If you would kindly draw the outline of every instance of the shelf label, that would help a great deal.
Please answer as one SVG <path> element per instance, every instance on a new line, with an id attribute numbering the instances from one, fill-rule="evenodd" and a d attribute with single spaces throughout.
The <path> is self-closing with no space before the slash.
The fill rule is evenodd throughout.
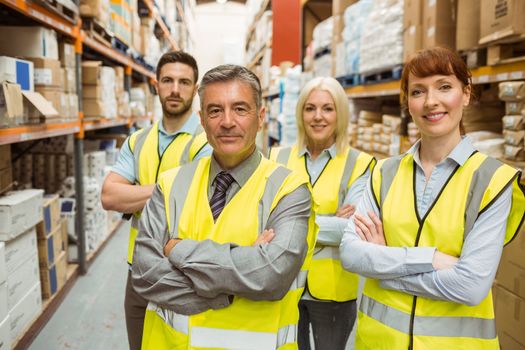
<path id="1" fill-rule="evenodd" d="M 509 79 L 509 74 L 507 73 L 499 73 L 501 74 L 497 74 L 496 79 L 496 80 L 500 81 L 504 81 Z"/>
<path id="2" fill-rule="evenodd" d="M 524 76 L 523 71 L 517 71 L 515 72 L 511 72 L 510 75 L 510 79 L 513 80 L 518 79 L 522 79 Z"/>

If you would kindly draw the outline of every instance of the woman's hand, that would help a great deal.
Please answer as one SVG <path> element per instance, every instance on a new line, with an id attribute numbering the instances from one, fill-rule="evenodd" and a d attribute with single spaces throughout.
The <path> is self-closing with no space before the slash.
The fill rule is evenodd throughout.
<path id="1" fill-rule="evenodd" d="M 386 246 L 386 241 L 384 235 L 381 221 L 374 212 L 368 210 L 369 219 L 359 214 L 354 214 L 354 221 L 356 229 L 357 234 L 361 237 L 361 239 L 369 242 L 381 245 Z"/>
<path id="2" fill-rule="evenodd" d="M 348 219 L 349 218 L 354 214 L 355 210 L 355 206 L 348 204 L 346 204 L 344 205 L 338 209 L 335 215 L 337 217 L 344 218 Z"/>

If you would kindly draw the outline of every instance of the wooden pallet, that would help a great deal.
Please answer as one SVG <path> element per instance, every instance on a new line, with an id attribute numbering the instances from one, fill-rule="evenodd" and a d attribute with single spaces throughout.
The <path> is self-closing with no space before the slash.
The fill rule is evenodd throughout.
<path id="1" fill-rule="evenodd" d="M 466 50 L 459 51 L 461 56 L 466 63 L 468 68 L 471 69 L 487 65 L 487 48 L 483 47 L 479 47 Z"/>
<path id="2" fill-rule="evenodd" d="M 492 65 L 515 62 L 525 60 L 525 40 L 517 42 L 511 43 L 497 44 L 489 45 L 487 48 L 487 65 Z"/>
<path id="3" fill-rule="evenodd" d="M 112 47 L 125 55 L 129 54 L 128 53 L 129 46 L 115 36 L 114 35 L 112 42 Z"/>
<path id="4" fill-rule="evenodd" d="M 79 9 L 77 5 L 71 0 L 37 0 L 37 4 L 38 3 L 51 10 L 63 18 L 75 25 L 79 14 Z"/>
<path id="5" fill-rule="evenodd" d="M 341 76 L 336 78 L 341 84 L 342 86 L 346 88 L 347 87 L 356 86 L 361 84 L 361 75 L 359 74 L 347 74 L 349 75 Z"/>
<path id="6" fill-rule="evenodd" d="M 395 65 L 395 66 L 381 70 L 360 74 L 360 84 L 372 84 L 390 81 L 397 80 L 401 78 L 402 69 L 402 65 Z"/>
<path id="7" fill-rule="evenodd" d="M 112 47 L 113 35 L 110 31 L 106 30 L 104 26 L 94 18 L 84 17 L 82 19 L 82 28 L 89 36 L 98 41 L 109 47 Z"/>

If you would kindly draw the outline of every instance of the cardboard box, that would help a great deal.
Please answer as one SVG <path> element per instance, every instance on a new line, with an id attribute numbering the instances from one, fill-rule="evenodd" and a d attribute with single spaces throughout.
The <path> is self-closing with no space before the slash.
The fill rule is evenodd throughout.
<path id="1" fill-rule="evenodd" d="M 11 344 L 10 323 L 10 315 L 8 314 L 0 323 L 0 350 L 7 350 L 11 349 Z"/>
<path id="2" fill-rule="evenodd" d="M 435 46 L 444 46 L 455 50 L 456 28 L 456 4 L 455 0 L 429 0 L 424 1 L 423 12 L 423 48 L 431 48 Z"/>
<path id="3" fill-rule="evenodd" d="M 481 0 L 481 15 L 480 38 L 479 43 L 483 44 L 500 39 L 525 33 L 525 22 L 523 19 L 525 12 L 525 1 L 521 0 Z"/>
<path id="4" fill-rule="evenodd" d="M 497 335 L 499 340 L 501 350 L 525 350 L 525 345 L 523 345 L 519 343 L 514 339 L 507 334 L 505 333 L 501 333 Z"/>
<path id="5" fill-rule="evenodd" d="M 525 332 L 523 331 L 525 328 L 525 300 L 505 289 L 498 284 L 495 288 L 496 292 L 495 299 L 495 304 L 496 326 L 498 335 L 504 334 L 512 338 L 517 342 L 521 344 L 525 344 Z"/>
<path id="6" fill-rule="evenodd" d="M 512 57 L 513 55 L 513 50 L 511 46 L 505 45 L 492 45 L 494 46 L 489 46 L 487 49 L 487 65 L 494 65 L 498 64 L 501 60 Z"/>
<path id="7" fill-rule="evenodd" d="M 403 36 L 403 62 L 408 62 L 413 54 L 417 52 L 418 50 L 422 49 L 422 25 L 413 25 L 404 30 Z"/>
<path id="8" fill-rule="evenodd" d="M 0 169 L 11 167 L 11 147 L 8 143 L 7 145 L 0 145 Z"/>
<path id="9" fill-rule="evenodd" d="M 40 281 L 39 267 L 38 260 L 38 256 L 34 255 L 28 259 L 14 271 L 8 275 L 7 283 L 8 293 L 7 297 L 9 310 L 11 310 L 24 296 L 29 289 L 36 283 Z"/>
<path id="10" fill-rule="evenodd" d="M 14 191 L 3 197 L 0 197 L 0 222 L 3 222 L 0 226 L 0 240 L 6 241 L 15 238 L 29 229 L 34 227 L 38 222 L 42 220 L 42 204 L 43 190 L 37 189 L 27 189 L 29 190 Z"/>
<path id="11" fill-rule="evenodd" d="M 102 100 L 103 96 L 103 89 L 102 85 L 84 85 L 82 88 L 82 95 L 83 99 L 89 99 Z"/>
<path id="12" fill-rule="evenodd" d="M 42 295 L 45 299 L 49 298 L 62 288 L 65 283 L 67 279 L 67 260 L 66 253 L 64 250 L 60 255 L 55 262 L 53 266 L 40 269 L 40 273 L 42 289 Z"/>
<path id="13" fill-rule="evenodd" d="M 5 55 L 12 56 L 35 57 L 43 57 L 58 60 L 58 48 L 57 35 L 54 30 L 38 26 L 27 27 L 23 26 L 1 26 L 0 31 L 2 34 L 0 37 L 0 51 Z"/>
<path id="14" fill-rule="evenodd" d="M 40 283 L 36 283 L 26 294 L 10 311 L 10 329 L 12 344 L 13 345 L 23 333 L 27 327 L 42 310 L 42 303 Z"/>
<path id="15" fill-rule="evenodd" d="M 69 99 L 69 110 L 70 118 L 72 119 L 76 119 L 78 118 L 79 110 L 78 99 L 78 95 L 76 94 L 71 93 L 68 95 Z"/>
<path id="16" fill-rule="evenodd" d="M 51 194 L 43 196 L 43 221 L 37 225 L 37 234 L 39 239 L 45 239 L 54 231 L 61 225 L 60 206 L 60 202 L 58 194 Z"/>
<path id="17" fill-rule="evenodd" d="M 456 35 L 456 50 L 465 50 L 473 48 L 477 46 L 480 38 L 480 27 L 481 5 L 479 0 L 458 0 L 457 30 Z"/>
<path id="18" fill-rule="evenodd" d="M 22 123 L 24 114 L 23 111 L 23 103 L 22 92 L 20 86 L 16 83 L 12 83 L 5 81 L 1 83 L 0 100 L 0 127 L 6 127 L 15 126 Z"/>
<path id="19" fill-rule="evenodd" d="M 81 16 L 86 17 L 93 17 L 97 19 L 104 27 L 109 29 L 110 7 L 110 0 L 80 0 L 80 12 Z"/>
<path id="20" fill-rule="evenodd" d="M 74 69 L 76 65 L 76 59 L 75 48 L 73 44 L 70 44 L 60 40 L 59 45 L 59 56 L 62 68 L 63 67 L 72 68 Z"/>
<path id="21" fill-rule="evenodd" d="M 55 88 L 45 88 L 37 87 L 36 92 L 40 93 L 45 99 L 51 103 L 54 108 L 58 113 L 58 117 L 62 118 L 67 117 L 68 111 L 68 107 L 63 103 L 68 102 L 62 99 L 63 92 L 59 89 Z"/>
<path id="22" fill-rule="evenodd" d="M 34 65 L 34 82 L 35 86 L 42 86 L 62 88 L 63 84 L 63 79 L 60 65 L 60 61 L 57 59 L 44 58 L 38 57 L 40 58 L 28 58 Z"/>
<path id="23" fill-rule="evenodd" d="M 33 63 L 29 61 L 17 58 L 5 56 L 0 56 L 0 81 L 8 81 L 12 83 L 16 83 L 20 85 L 22 90 L 29 91 L 33 91 L 34 87 L 34 78 Z"/>
<path id="24" fill-rule="evenodd" d="M 403 20 L 403 29 L 405 30 L 411 26 L 417 26 L 422 24 L 423 20 L 423 0 L 404 0 L 403 7 L 404 5 Z"/>
<path id="25" fill-rule="evenodd" d="M 39 265 L 44 268 L 48 268 L 54 264 L 57 259 L 60 255 L 64 247 L 63 240 L 63 227 L 62 222 L 54 231 L 47 235 L 44 239 L 40 238 L 38 240 L 38 247 Z"/>
<path id="26" fill-rule="evenodd" d="M 0 169 L 0 193 L 2 193 L 7 190 L 11 189 L 12 185 L 13 185 L 12 168 L 10 167 L 8 168 Z"/>
<path id="27" fill-rule="evenodd" d="M 517 235 L 509 244 L 507 244 L 503 250 L 502 259 L 511 262 L 516 265 L 524 269 L 525 269 L 525 258 L 524 260 L 525 252 L 525 234 L 523 226 L 521 230 Z"/>
<path id="28" fill-rule="evenodd" d="M 102 67 L 102 61 L 82 61 L 82 85 L 97 85 L 100 83 Z"/>
<path id="29" fill-rule="evenodd" d="M 7 276 L 11 274 L 31 256 L 37 256 L 38 253 L 37 248 L 37 242 L 36 233 L 34 227 L 15 239 L 5 242 L 5 257 Z"/>
<path id="30" fill-rule="evenodd" d="M 59 117 L 59 112 L 55 108 L 52 103 L 45 98 L 39 92 L 23 91 L 24 101 L 23 107 L 24 111 L 24 118 L 30 122 L 40 123 L 40 120 L 44 122 L 55 119 Z"/>
<path id="31" fill-rule="evenodd" d="M 525 299 L 525 268 L 522 268 L 507 260 L 504 257 L 500 262 L 496 278 L 499 284 L 518 296 Z"/>
<path id="32" fill-rule="evenodd" d="M 76 82 L 76 73 L 75 68 L 62 68 L 63 82 L 64 82 L 63 87 L 64 92 L 72 93 L 76 93 L 77 89 Z"/>
<path id="33" fill-rule="evenodd" d="M 91 99 L 83 99 L 83 112 L 85 117 L 107 117 L 107 113 L 105 104 L 101 100 Z"/>

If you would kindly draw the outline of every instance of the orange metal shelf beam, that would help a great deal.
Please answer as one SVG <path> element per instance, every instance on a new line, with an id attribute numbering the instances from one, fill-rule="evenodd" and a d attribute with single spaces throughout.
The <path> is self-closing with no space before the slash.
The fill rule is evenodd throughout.
<path id="1" fill-rule="evenodd" d="M 78 27 L 74 25 L 52 12 L 34 3 L 27 2 L 24 0 L 0 0 L 1 3 L 23 14 L 28 17 L 44 24 L 60 32 L 61 33 L 71 37 L 77 37 L 79 34 Z"/>
<path id="2" fill-rule="evenodd" d="M 39 139 L 64 135 L 73 134 L 80 131 L 80 122 L 78 120 L 74 121 L 61 123 L 41 124 L 22 126 L 4 129 L 0 129 L 0 145 L 9 144 L 19 142 Z"/>
<path id="3" fill-rule="evenodd" d="M 152 0 L 144 0 L 144 1 L 148 8 L 150 12 L 158 23 L 164 34 L 164 36 L 170 43 L 174 51 L 175 50 L 179 50 L 179 47 L 176 42 L 170 35 L 170 33 L 166 25 L 158 13 L 155 9 Z"/>

